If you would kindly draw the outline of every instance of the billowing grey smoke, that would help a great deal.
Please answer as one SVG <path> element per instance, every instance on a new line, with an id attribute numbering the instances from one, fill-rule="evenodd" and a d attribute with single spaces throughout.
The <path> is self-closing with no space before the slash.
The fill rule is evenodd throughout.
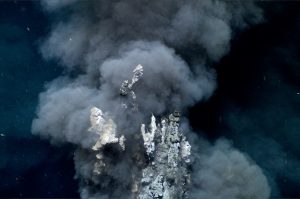
<path id="1" fill-rule="evenodd" d="M 164 0 L 137 0 L 117 1 L 91 0 L 87 1 L 75 0 L 62 1 L 44 0 L 42 4 L 51 17 L 57 13 L 65 18 L 61 21 L 54 20 L 53 30 L 42 46 L 42 53 L 46 59 L 57 59 L 66 69 L 66 73 L 46 86 L 46 91 L 41 94 L 37 117 L 33 122 L 32 129 L 33 133 L 49 138 L 52 142 L 69 142 L 77 145 L 81 148 L 90 148 L 95 142 L 95 137 L 87 132 L 89 125 L 88 121 L 90 107 L 96 106 L 110 113 L 124 134 L 134 134 L 138 132 L 139 125 L 147 120 L 151 114 L 160 115 L 176 110 L 182 111 L 199 101 L 208 98 L 216 87 L 214 70 L 209 67 L 210 63 L 216 62 L 228 52 L 231 38 L 235 31 L 262 20 L 261 10 L 250 1 L 220 1 L 208 0 L 204 1 Z M 218 143 L 215 147 L 206 146 L 199 151 L 195 151 L 201 163 L 194 168 L 194 185 L 191 189 L 191 197 L 198 198 L 268 198 L 269 190 L 266 180 L 261 170 L 241 153 L 227 146 L 221 151 Z M 137 64 L 142 64 L 144 68 L 144 75 L 139 83 L 134 87 L 139 107 L 139 112 L 124 111 L 121 106 L 122 100 L 119 95 L 119 87 L 125 79 L 131 78 L 132 71 Z M 89 175 L 89 155 L 79 151 L 75 160 L 77 165 L 83 165 L 78 168 L 79 173 Z M 177 53 L 182 49 L 189 49 L 190 45 L 197 46 L 199 52 L 190 65 Z M 131 161 L 122 159 L 117 167 L 117 172 L 113 173 L 114 177 L 126 181 L 125 173 L 133 166 Z M 223 174 L 223 163 L 233 170 L 229 172 L 232 176 Z M 125 189 L 127 181 L 119 188 L 115 188 L 115 197 Z M 88 189 L 82 187 L 82 197 L 90 197 Z M 100 189 L 96 191 L 95 196 L 106 198 L 105 194 Z"/>
<path id="2" fill-rule="evenodd" d="M 233 198 L 237 199 L 256 198 L 270 198 L 270 192 L 266 177 L 265 177 L 260 168 L 243 153 L 233 148 L 230 143 L 226 139 L 221 139 L 216 142 L 214 146 L 211 146 L 203 140 L 197 140 L 197 145 L 198 147 L 196 153 L 197 164 L 195 165 L 193 174 L 194 176 L 192 185 L 194 185 L 191 190 L 191 198 L 196 199 L 208 198 L 211 199 L 224 199 Z M 195 146 L 195 142 L 192 146 Z"/>
<path id="3" fill-rule="evenodd" d="M 58 79 L 50 84 L 48 90 L 41 95 L 41 106 L 39 112 L 39 119 L 34 121 L 33 126 L 33 130 L 41 131 L 43 135 L 48 135 L 55 140 L 72 142 L 77 144 L 87 139 L 83 132 L 88 126 L 88 116 L 91 106 L 96 105 L 106 111 L 110 111 L 116 117 L 125 114 L 121 106 L 121 99 L 118 92 L 122 81 L 129 78 L 135 65 L 141 63 L 144 67 L 144 71 L 143 81 L 135 88 L 135 92 L 138 97 L 139 111 L 140 116 L 154 114 L 160 114 L 164 113 L 168 110 L 181 109 L 193 104 L 199 100 L 209 96 L 215 87 L 214 76 L 205 70 L 198 76 L 193 75 L 186 64 L 180 57 L 176 56 L 173 50 L 158 42 L 143 42 L 139 41 L 128 45 L 124 48 L 120 47 L 119 56 L 115 58 L 110 58 L 102 62 L 98 69 L 98 74 L 102 74 L 98 81 L 87 79 L 91 76 L 86 75 L 82 75 L 75 79 L 71 80 L 64 77 Z M 128 124 L 128 121 L 124 121 L 123 125 Z"/>

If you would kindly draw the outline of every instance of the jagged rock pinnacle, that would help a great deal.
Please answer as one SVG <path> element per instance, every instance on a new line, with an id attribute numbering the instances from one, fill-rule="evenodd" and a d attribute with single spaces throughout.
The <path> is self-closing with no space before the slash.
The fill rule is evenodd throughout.
<path id="1" fill-rule="evenodd" d="M 139 81 L 143 74 L 143 66 L 139 64 L 138 64 L 133 71 L 133 76 L 130 83 L 129 80 L 124 80 L 122 84 L 121 83 L 120 91 L 120 95 L 123 96 L 123 97 L 128 95 L 129 93 L 131 96 L 132 100 L 131 104 L 132 106 L 132 110 L 136 111 L 138 108 L 138 106 L 136 102 L 136 96 L 134 90 L 133 92 L 133 87 L 135 83 Z M 127 108 L 128 108 L 128 104 L 124 102 L 122 103 L 122 107 Z"/>
<path id="2" fill-rule="evenodd" d="M 189 182 L 189 173 L 187 168 L 189 161 L 190 151 L 191 147 L 183 134 L 179 131 L 178 127 L 179 115 L 174 114 L 170 114 L 169 118 L 173 120 L 162 120 L 158 126 L 155 122 L 156 121 L 154 116 L 152 116 L 149 132 L 143 132 L 145 127 L 142 124 L 142 132 L 144 140 L 144 145 L 150 160 L 147 166 L 142 170 L 142 178 L 140 182 L 140 188 L 138 196 L 138 199 L 152 199 L 156 198 L 165 199 L 183 199 L 187 198 L 187 186 Z"/>
<path id="3" fill-rule="evenodd" d="M 190 177 L 188 167 L 190 161 L 191 147 L 185 136 L 179 131 L 180 119 L 180 113 L 177 111 L 169 115 L 167 119 L 163 119 L 158 124 L 154 115 L 151 116 L 151 122 L 148 129 L 145 124 L 141 124 L 140 132 L 142 136 L 137 136 L 144 144 L 140 147 L 136 147 L 135 155 L 139 157 L 137 161 L 133 158 L 129 161 L 136 165 L 139 171 L 131 176 L 132 181 L 131 186 L 132 198 L 137 199 L 187 199 L 187 188 L 190 181 Z M 103 152 L 104 148 L 109 145 L 117 146 L 118 153 L 126 154 L 127 146 L 125 146 L 125 135 L 117 136 L 117 127 L 115 122 L 109 117 L 107 113 L 103 113 L 98 107 L 91 108 L 90 120 L 91 126 L 88 130 L 96 135 L 97 139 L 91 149 L 94 155 L 93 159 L 94 165 L 93 172 L 95 176 L 107 176 L 107 173 L 114 171 L 114 166 L 118 160 L 112 160 L 109 154 Z M 133 72 L 133 76 L 131 82 L 125 80 L 122 84 L 120 90 L 120 95 L 125 96 L 131 92 L 133 104 L 133 109 L 137 107 L 135 94 L 133 91 L 133 86 L 140 78 L 143 74 L 143 66 L 137 65 Z M 95 187 L 98 181 L 94 179 Z M 130 158 L 130 155 L 125 157 Z M 142 164 L 139 163 L 142 159 Z"/>

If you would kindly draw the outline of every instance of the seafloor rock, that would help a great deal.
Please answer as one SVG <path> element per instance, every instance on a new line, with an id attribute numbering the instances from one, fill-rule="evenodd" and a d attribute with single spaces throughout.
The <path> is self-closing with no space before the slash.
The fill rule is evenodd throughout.
<path id="1" fill-rule="evenodd" d="M 191 147 L 185 137 L 179 130 L 180 114 L 176 111 L 167 118 L 162 119 L 160 123 L 156 123 L 156 118 L 152 115 L 148 130 L 144 124 L 141 125 L 141 135 L 133 137 L 129 135 L 130 142 L 129 147 L 125 146 L 125 136 L 117 134 L 117 126 L 107 113 L 103 113 L 98 107 L 91 108 L 90 120 L 91 126 L 88 130 L 96 138 L 95 143 L 90 150 L 78 150 L 75 155 L 76 165 L 79 177 L 81 175 L 85 195 L 93 195 L 95 189 L 104 189 L 104 193 L 111 198 L 116 198 L 121 196 L 110 195 L 126 190 L 130 191 L 127 196 L 123 195 L 124 198 L 148 199 L 187 199 L 187 186 L 190 181 L 190 176 L 187 168 L 190 161 L 190 151 Z M 136 97 L 133 88 L 134 84 L 139 81 L 143 73 L 143 66 L 137 65 L 133 72 L 133 76 L 130 82 L 126 79 L 122 84 L 120 90 L 120 95 L 126 97 L 129 93 L 131 97 L 131 110 L 137 111 Z M 136 171 L 129 171 L 125 174 L 117 173 L 120 171 L 125 172 L 122 167 L 123 163 L 132 167 Z M 121 184 L 124 189 L 118 191 L 114 190 L 110 192 L 112 185 Z M 128 99 L 126 103 L 121 104 L 124 108 L 128 108 Z M 138 146 L 131 146 L 132 142 Z M 126 175 L 126 179 L 122 178 Z"/>
<path id="2" fill-rule="evenodd" d="M 190 161 L 189 157 L 191 147 L 184 136 L 179 130 L 179 117 L 178 113 L 169 115 L 169 119 L 163 119 L 158 125 L 156 122 L 156 118 L 152 116 L 148 131 L 143 123 L 141 126 L 141 132 L 144 146 L 144 150 L 137 151 L 138 155 L 141 156 L 147 155 L 142 168 L 132 181 L 131 189 L 133 193 L 133 198 L 142 199 L 153 199 L 157 198 L 164 199 L 182 199 L 187 198 L 187 185 L 189 184 L 190 178 L 189 173 L 187 168 Z M 91 126 L 89 130 L 99 136 L 98 140 L 92 148 L 95 152 L 94 165 L 93 171 L 94 175 L 104 175 L 115 165 L 111 165 L 110 162 L 105 161 L 108 160 L 102 150 L 107 145 L 115 145 L 119 146 L 120 153 L 123 150 L 126 154 L 125 140 L 125 136 L 116 137 L 116 126 L 112 119 L 106 117 L 99 108 L 93 107 L 91 110 L 91 117 L 90 115 Z"/>
<path id="3" fill-rule="evenodd" d="M 136 95 L 133 89 L 133 87 L 140 79 L 143 75 L 143 66 L 139 64 L 140 65 L 137 65 L 133 71 L 133 76 L 130 83 L 129 80 L 124 80 L 122 84 L 121 83 L 120 91 L 120 95 L 124 97 L 128 95 L 129 93 L 131 96 L 131 105 L 132 110 L 137 111 L 138 107 L 138 105 L 136 102 Z M 125 108 L 128 108 L 128 104 L 124 102 L 120 105 Z"/>
<path id="4" fill-rule="evenodd" d="M 164 119 L 157 126 L 154 115 L 151 119 L 150 129 L 147 133 L 143 124 L 141 129 L 143 137 L 144 144 L 149 161 L 148 165 L 142 170 L 142 178 L 140 181 L 140 190 L 137 198 L 142 199 L 151 199 L 155 198 L 166 199 L 182 199 L 187 198 L 187 185 L 189 184 L 190 178 L 187 167 L 189 162 L 190 151 L 191 147 L 184 136 L 179 130 L 179 117 L 175 114 L 171 114 L 168 119 L 170 120 Z"/>

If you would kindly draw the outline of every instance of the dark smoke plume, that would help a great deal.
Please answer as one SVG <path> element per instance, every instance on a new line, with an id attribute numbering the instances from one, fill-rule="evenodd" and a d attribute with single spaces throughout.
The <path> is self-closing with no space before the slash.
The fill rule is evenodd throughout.
<path id="1" fill-rule="evenodd" d="M 45 59 L 56 59 L 65 69 L 65 73 L 47 85 L 46 90 L 40 96 L 40 102 L 37 113 L 37 117 L 33 122 L 32 129 L 33 133 L 49 139 L 53 142 L 69 142 L 81 148 L 90 149 L 97 139 L 87 132 L 89 125 L 89 111 L 94 105 L 105 111 L 109 112 L 121 129 L 122 133 L 133 134 L 139 133 L 139 125 L 143 122 L 147 122 L 150 114 L 159 115 L 166 114 L 175 110 L 185 111 L 189 107 L 202 100 L 208 99 L 216 87 L 215 73 L 211 66 L 229 51 L 231 39 L 235 32 L 262 21 L 262 11 L 251 1 L 223 1 L 207 0 L 203 1 L 165 0 L 155 0 L 151 1 L 141 0 L 113 1 L 93 0 L 86 1 L 76 0 L 61 1 L 55 0 L 43 0 L 42 6 L 49 15 L 54 17 L 52 30 L 40 49 Z M 261 199 L 268 198 L 270 193 L 269 186 L 261 169 L 245 155 L 230 146 L 227 141 L 223 140 L 211 146 L 205 141 L 200 140 L 192 144 L 195 164 L 192 175 L 191 198 L 204 198 L 217 199 L 234 198 L 239 199 L 254 198 Z M 89 187 L 81 187 L 81 197 L 86 198 L 111 198 L 126 197 L 125 191 L 127 183 L 126 172 L 135 167 L 131 161 L 123 158 L 110 174 L 124 183 L 114 187 L 114 193 L 110 195 L 100 189 L 91 191 Z M 132 71 L 137 64 L 144 65 L 144 75 L 135 90 L 139 112 L 124 112 L 121 106 L 122 100 L 119 95 L 119 87 L 125 79 L 131 78 Z M 82 176 L 91 176 L 90 169 L 91 160 L 88 153 L 80 152 L 76 153 L 75 161 L 77 172 Z M 178 53 L 183 49 L 189 50 L 190 45 L 197 46 L 198 52 L 191 64 Z M 58 16 L 64 20 L 54 19 Z M 103 178 L 103 187 L 106 182 Z"/>

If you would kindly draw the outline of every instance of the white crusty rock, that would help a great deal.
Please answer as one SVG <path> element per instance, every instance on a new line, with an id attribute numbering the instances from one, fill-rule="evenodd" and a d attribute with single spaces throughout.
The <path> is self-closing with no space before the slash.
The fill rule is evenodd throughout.
<path id="1" fill-rule="evenodd" d="M 144 143 L 145 149 L 146 147 L 146 152 L 148 156 L 154 152 L 155 148 L 155 144 L 154 139 L 155 133 L 157 129 L 156 124 L 156 120 L 154 116 L 152 115 L 151 119 L 150 130 L 149 132 L 146 132 L 145 128 L 145 124 L 142 124 L 141 127 L 141 131 Z"/>
<path id="2" fill-rule="evenodd" d="M 138 64 L 133 71 L 133 76 L 130 83 L 129 80 L 124 80 L 122 84 L 121 83 L 120 91 L 120 95 L 122 96 L 126 96 L 130 93 L 132 100 L 131 105 L 132 103 L 132 109 L 136 111 L 138 109 L 136 101 L 136 95 L 134 91 L 133 92 L 133 87 L 135 83 L 139 81 L 143 74 L 143 66 L 139 64 Z M 128 108 L 128 104 L 124 102 L 122 103 L 122 107 L 127 108 Z"/>
<path id="3" fill-rule="evenodd" d="M 110 166 L 108 162 L 106 162 L 106 160 L 105 156 L 102 152 L 102 148 L 106 145 L 111 144 L 115 144 L 119 146 L 120 146 L 121 150 L 125 151 L 125 138 L 123 135 L 118 138 L 117 136 L 116 138 L 116 125 L 114 121 L 110 118 L 109 118 L 104 114 L 103 114 L 102 110 L 96 107 L 92 107 L 90 111 L 91 112 L 90 117 L 90 121 L 91 127 L 87 130 L 90 132 L 95 134 L 99 137 L 98 138 L 96 142 L 92 148 L 92 150 L 96 152 L 95 154 L 94 163 L 93 173 L 97 175 L 103 174 Z"/>
<path id="4" fill-rule="evenodd" d="M 119 138 L 116 137 L 116 126 L 115 122 L 111 119 L 109 118 L 105 118 L 105 116 L 102 111 L 96 107 L 91 108 L 90 120 L 91 126 L 91 127 L 87 130 L 94 133 L 98 135 L 99 136 L 97 141 L 93 147 L 91 148 L 96 151 L 102 148 L 104 145 L 114 143 L 119 143 L 123 150 L 125 147 L 124 143 L 125 139 L 123 135 Z"/>
<path id="5" fill-rule="evenodd" d="M 174 114 L 170 114 L 168 119 L 163 119 L 157 125 L 156 118 L 152 115 L 150 124 L 148 130 L 144 124 L 141 125 L 141 131 L 143 143 L 147 158 L 145 159 L 144 166 L 140 169 L 141 175 L 135 175 L 131 184 L 132 198 L 141 199 L 187 199 L 187 189 L 190 179 L 188 168 L 191 147 L 186 138 L 179 130 L 179 113 L 175 112 Z M 117 127 L 113 120 L 107 117 L 100 109 L 93 107 L 91 110 L 90 120 L 91 124 L 89 131 L 93 132 L 99 136 L 97 142 L 92 148 L 95 153 L 93 171 L 94 175 L 93 180 L 96 176 L 105 175 L 114 167 L 106 156 L 107 154 L 102 153 L 102 148 L 109 144 L 118 145 L 126 154 L 124 142 L 125 138 L 124 136 L 117 137 L 116 132 Z M 143 156 L 143 150 L 137 151 L 139 156 Z M 97 184 L 97 180 L 93 182 Z"/>
<path id="6" fill-rule="evenodd" d="M 151 131 L 145 132 L 145 125 L 143 124 L 141 129 L 147 154 L 150 162 L 147 165 L 142 171 L 142 178 L 140 182 L 140 187 L 137 199 L 183 199 L 187 198 L 187 188 L 190 179 L 189 172 L 187 168 L 189 161 L 190 151 L 191 147 L 183 134 L 179 130 L 179 115 L 177 111 L 169 116 L 169 120 L 163 119 L 159 125 L 156 125 L 155 118 L 153 115 L 151 119 L 150 130 Z"/>
<path id="7" fill-rule="evenodd" d="M 92 107 L 90 115 L 90 121 L 91 127 L 87 130 L 96 136 L 95 144 L 91 148 L 91 150 L 78 150 L 75 157 L 79 173 L 82 177 L 84 186 L 88 190 L 98 189 L 102 186 L 109 194 L 110 186 L 116 183 L 123 183 L 124 179 L 115 177 L 116 173 L 119 169 L 117 162 L 123 162 L 122 157 L 132 158 L 131 160 L 127 159 L 136 170 L 133 172 L 129 171 L 126 177 L 128 181 L 124 187 L 128 187 L 129 195 L 123 198 L 144 199 L 187 199 L 187 187 L 190 181 L 190 177 L 188 169 L 191 147 L 185 136 L 179 130 L 180 115 L 177 111 L 169 115 L 168 119 L 163 119 L 158 124 L 153 114 L 148 129 L 145 124 L 141 124 L 140 135 L 133 139 L 142 139 L 142 146 L 138 140 L 133 141 L 139 146 L 131 146 L 125 147 L 125 139 L 124 135 L 118 136 L 116 123 L 111 119 L 107 113 L 103 113 L 98 107 Z M 123 96 L 131 95 L 132 99 L 132 109 L 137 111 L 136 97 L 133 88 L 134 84 L 139 81 L 143 73 L 143 66 L 137 65 L 133 71 L 133 76 L 130 83 L 127 79 L 121 84 L 120 93 Z M 89 164 L 82 164 L 84 157 L 88 157 Z M 122 104 L 124 107 L 128 107 L 127 103 Z M 113 154 L 115 153 L 121 154 L 117 157 Z M 130 151 L 135 151 L 133 155 Z"/>

